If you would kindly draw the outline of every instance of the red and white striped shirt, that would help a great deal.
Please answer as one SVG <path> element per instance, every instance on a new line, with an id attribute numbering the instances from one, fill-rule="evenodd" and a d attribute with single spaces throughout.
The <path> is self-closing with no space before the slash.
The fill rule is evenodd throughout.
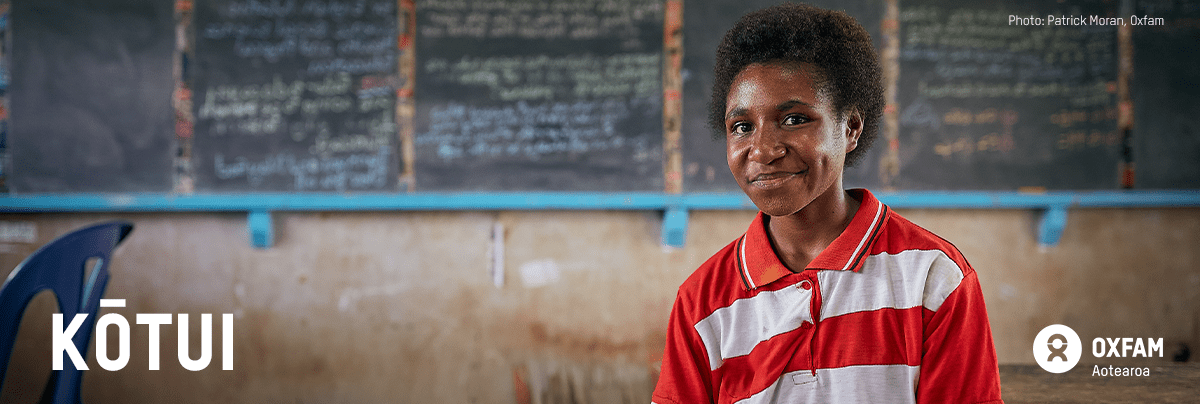
<path id="1" fill-rule="evenodd" d="M 729 403 L 1001 403 L 997 360 L 977 275 L 954 245 L 896 214 L 865 190 L 849 191 L 862 203 L 847 229 L 800 273 L 791 273 L 772 250 L 761 211 L 746 233 L 705 262 L 680 288 L 670 319 L 661 373 L 652 401 L 661 404 Z"/>

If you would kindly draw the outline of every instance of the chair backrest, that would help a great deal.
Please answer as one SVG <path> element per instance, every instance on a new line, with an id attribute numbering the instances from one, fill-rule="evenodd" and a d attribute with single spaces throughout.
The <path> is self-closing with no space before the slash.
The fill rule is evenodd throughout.
<path id="1" fill-rule="evenodd" d="M 85 227 L 62 236 L 37 250 L 14 269 L 0 289 L 0 386 L 2 386 L 18 330 L 25 308 L 36 294 L 47 289 L 54 291 L 65 326 L 79 313 L 85 313 L 89 316 L 76 332 L 72 340 L 80 355 L 86 358 L 87 350 L 99 307 L 99 302 L 107 284 L 109 263 L 113 250 L 133 230 L 133 225 L 126 222 L 112 222 Z M 63 370 L 52 374 L 53 386 L 53 401 L 57 403 L 78 403 L 81 372 L 63 352 Z M 92 257 L 97 259 L 85 286 L 84 282 L 85 266 Z"/>

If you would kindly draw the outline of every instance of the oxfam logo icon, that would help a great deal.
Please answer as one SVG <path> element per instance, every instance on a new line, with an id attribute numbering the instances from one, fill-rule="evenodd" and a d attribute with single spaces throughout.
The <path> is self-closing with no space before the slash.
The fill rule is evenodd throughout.
<path id="1" fill-rule="evenodd" d="M 1055 324 L 1046 327 L 1036 336 L 1033 346 L 1033 354 L 1038 364 L 1045 370 L 1052 373 L 1063 373 L 1073 368 L 1079 361 L 1082 351 L 1082 343 L 1077 334 L 1069 327 L 1059 324 Z"/>

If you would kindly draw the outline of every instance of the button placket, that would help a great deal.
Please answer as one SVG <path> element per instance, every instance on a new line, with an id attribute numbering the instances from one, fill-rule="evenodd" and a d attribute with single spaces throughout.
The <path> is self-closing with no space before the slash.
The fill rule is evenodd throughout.
<path id="1" fill-rule="evenodd" d="M 807 272 L 801 275 L 802 279 L 794 285 L 797 291 L 803 294 L 807 294 L 809 318 L 801 324 L 800 328 L 804 330 L 804 335 L 800 338 L 806 338 L 810 348 L 808 353 L 801 354 L 806 357 L 801 359 L 805 364 L 805 369 L 812 370 L 793 373 L 790 378 L 794 385 L 815 385 L 813 383 L 818 381 L 814 366 L 815 362 L 814 356 L 815 352 L 814 342 L 816 334 L 816 313 L 814 310 L 816 295 L 816 287 L 814 279 L 811 278 L 811 274 Z M 798 353 L 803 352 L 798 350 Z"/>
<path id="2" fill-rule="evenodd" d="M 816 340 L 818 329 L 817 327 L 820 320 L 820 313 L 821 299 L 819 285 L 816 284 L 815 273 L 812 275 L 813 279 L 806 279 L 802 282 L 807 282 L 812 294 L 810 298 L 810 312 L 813 323 L 809 341 L 810 351 L 808 356 L 809 362 L 809 369 L 811 369 L 812 382 L 817 380 L 816 366 L 817 344 Z"/>

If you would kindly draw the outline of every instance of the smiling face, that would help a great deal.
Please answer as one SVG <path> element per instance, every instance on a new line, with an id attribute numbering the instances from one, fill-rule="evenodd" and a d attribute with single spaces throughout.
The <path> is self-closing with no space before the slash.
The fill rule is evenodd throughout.
<path id="1" fill-rule="evenodd" d="M 854 149 L 862 129 L 862 118 L 853 110 L 841 117 L 833 110 L 830 102 L 820 91 L 805 66 L 794 67 L 777 64 L 752 64 L 741 71 L 732 82 L 727 99 L 724 126 L 726 136 L 728 165 L 738 184 L 759 209 L 770 216 L 787 216 L 798 212 L 821 198 L 835 197 L 842 191 L 842 175 L 846 153 Z"/>

